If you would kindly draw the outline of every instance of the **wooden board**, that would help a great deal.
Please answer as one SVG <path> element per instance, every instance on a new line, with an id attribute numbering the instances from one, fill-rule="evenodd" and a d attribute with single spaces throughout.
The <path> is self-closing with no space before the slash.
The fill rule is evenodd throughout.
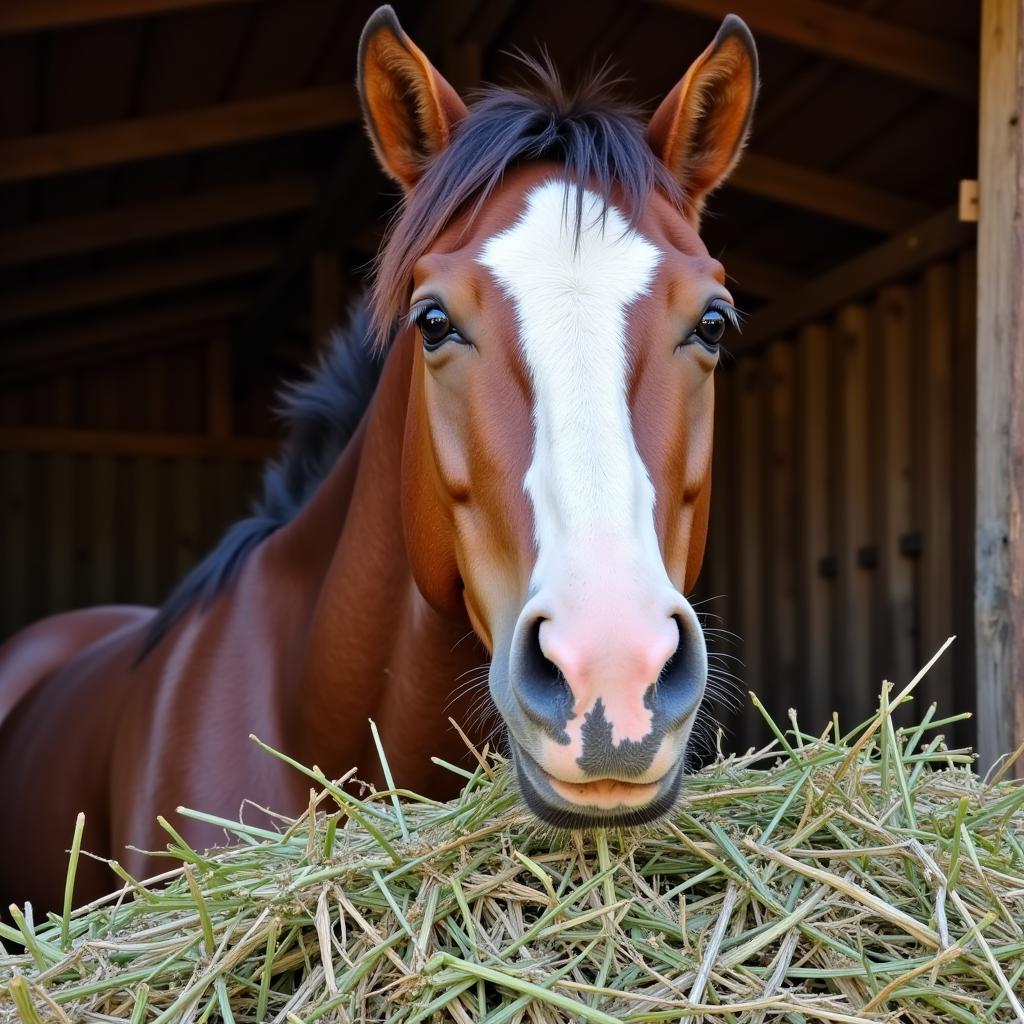
<path id="1" fill-rule="evenodd" d="M 911 297 L 908 289 L 894 286 L 881 291 L 874 310 L 876 338 L 875 357 L 878 361 L 881 405 L 874 450 L 878 463 L 877 509 L 880 587 L 875 619 L 877 659 L 874 676 L 894 683 L 897 689 L 909 682 L 917 668 L 917 634 L 915 561 L 911 553 L 914 540 L 914 505 L 915 463 L 912 443 L 911 396 L 916 387 L 911 331 Z"/>
<path id="2" fill-rule="evenodd" d="M 820 731 L 830 718 L 832 710 L 831 691 L 833 676 L 830 644 L 836 583 L 826 568 L 835 561 L 836 553 L 832 514 L 835 463 L 831 457 L 828 424 L 833 417 L 831 360 L 833 355 L 832 339 L 827 327 L 812 323 L 801 330 L 797 341 L 796 420 L 799 485 L 795 513 L 799 524 L 798 607 L 802 693 L 798 706 L 805 729 Z"/>
<path id="3" fill-rule="evenodd" d="M 919 365 L 921 483 L 918 518 L 922 533 L 922 548 L 920 564 L 920 659 L 927 660 L 953 632 L 953 500 L 952 443 L 953 426 L 952 347 L 954 324 L 954 278 L 952 266 L 944 263 L 927 268 L 922 285 L 924 342 Z M 945 657 L 931 669 L 923 684 L 926 699 L 937 702 L 940 715 L 952 714 L 962 709 L 953 705 L 953 657 Z"/>
<path id="4" fill-rule="evenodd" d="M 702 601 L 694 606 L 705 626 L 712 677 L 709 683 L 708 715 L 732 729 L 731 708 L 736 699 L 744 699 L 735 680 L 739 667 L 738 658 L 740 654 L 735 635 L 737 624 L 738 568 L 735 562 L 735 500 L 737 444 L 736 430 L 738 373 L 733 370 L 718 370 L 715 381 L 715 425 L 711 508 L 705 566 L 700 583 Z M 730 746 L 734 737 L 729 736 L 727 742 Z"/>
<path id="5" fill-rule="evenodd" d="M 159 14 L 226 3 L 252 2 L 249 0 L 6 0 L 0 8 L 0 33 L 36 31 L 60 28 L 91 22 Z"/>
<path id="6" fill-rule="evenodd" d="M 795 358 L 794 346 L 789 341 L 778 341 L 768 347 L 764 361 L 764 437 L 766 442 L 764 539 L 763 546 L 764 659 L 767 690 L 761 699 L 769 698 L 779 721 L 786 722 L 788 708 L 794 706 L 799 697 L 796 675 L 797 624 L 796 619 L 796 579 L 798 559 L 794 529 L 795 479 L 795 456 L 794 406 Z"/>
<path id="7" fill-rule="evenodd" d="M 953 554 L 954 560 L 954 618 L 957 635 L 953 653 L 955 697 L 959 708 L 976 708 L 974 614 L 975 587 L 974 550 L 976 459 L 973 425 L 977 422 L 975 405 L 977 344 L 976 330 L 977 310 L 976 293 L 977 259 L 975 250 L 967 250 L 958 257 L 956 271 L 956 332 L 953 351 L 954 406 L 953 454 L 954 520 Z M 955 727 L 952 739 L 957 746 L 975 744 L 975 728 L 972 722 Z"/>
<path id="8" fill-rule="evenodd" d="M 71 173 L 134 161 L 354 123 L 361 114 L 355 87 L 334 85 L 311 88 L 184 111 L 131 118 L 83 128 L 33 135 L 0 141 L 0 184 Z"/>
<path id="9" fill-rule="evenodd" d="M 862 552 L 873 545 L 871 486 L 872 469 L 869 445 L 868 395 L 870 384 L 870 325 L 868 311 L 860 304 L 844 307 L 838 316 L 834 337 L 837 356 L 841 478 L 838 504 L 840 511 L 838 574 L 841 614 L 837 632 L 839 657 L 835 666 L 836 697 L 842 729 L 848 730 L 867 717 L 873 705 L 878 681 L 871 679 L 874 572 L 862 564 Z"/>
<path id="10" fill-rule="evenodd" d="M 840 306 L 869 294 L 880 287 L 903 280 L 929 263 L 971 244 L 975 233 L 974 225 L 960 222 L 956 207 L 952 206 L 933 215 L 923 222 L 809 281 L 801 288 L 756 312 L 732 347 L 738 354 L 752 351 L 818 317 L 830 315 Z"/>
<path id="11" fill-rule="evenodd" d="M 761 358 L 743 360 L 739 368 L 737 411 L 738 440 L 737 465 L 738 480 L 737 495 L 739 514 L 737 544 L 737 560 L 741 570 L 740 586 L 737 595 L 738 624 L 745 690 L 751 690 L 763 700 L 767 697 L 764 667 L 765 647 L 765 627 L 763 613 L 763 520 L 765 505 L 762 409 L 763 370 Z M 750 742 L 759 721 L 748 707 L 748 721 L 740 728 L 740 735 Z"/>
<path id="12" fill-rule="evenodd" d="M 960 97 L 973 97 L 977 92 L 977 57 L 971 51 L 937 38 L 930 37 L 880 17 L 874 17 L 821 0 L 747 0 L 738 6 L 729 0 L 660 0 L 670 5 L 720 18 L 735 8 L 748 20 L 754 30 L 831 57 L 857 64 L 875 71 L 905 79 Z"/>
<path id="13" fill-rule="evenodd" d="M 1018 0 L 983 0 L 981 30 L 981 93 L 979 159 L 978 288 L 976 416 L 977 496 L 975 540 L 975 628 L 979 751 L 982 770 L 1019 743 L 1024 732 L 1024 576 L 1024 405 L 1024 291 L 1024 133 L 1020 120 L 1024 104 L 1024 70 L 1020 64 L 1024 38 L 1024 10 Z M 1016 766 L 1017 774 L 1024 775 L 1023 759 Z"/>

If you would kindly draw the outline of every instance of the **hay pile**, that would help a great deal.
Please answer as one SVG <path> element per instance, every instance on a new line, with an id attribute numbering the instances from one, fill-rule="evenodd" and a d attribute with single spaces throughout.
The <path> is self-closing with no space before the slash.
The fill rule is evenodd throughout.
<path id="1" fill-rule="evenodd" d="M 972 772 L 970 754 L 945 748 L 932 707 L 915 728 L 895 729 L 886 691 L 877 716 L 848 735 L 805 733 L 794 720 L 767 749 L 721 760 L 687 781 L 685 802 L 671 820 L 639 833 L 557 834 L 521 812 L 505 764 L 483 758 L 458 800 L 442 805 L 411 794 L 378 793 L 359 801 L 307 768 L 326 807 L 334 795 L 350 821 L 314 808 L 281 834 L 218 819 L 237 845 L 203 855 L 191 849 L 171 830 L 170 852 L 183 863 L 160 888 L 128 881 L 120 895 L 90 910 L 33 924 L 28 914 L 0 930 L 0 1014 L 29 1021 L 376 1021 L 601 1022 L 697 1019 L 743 1022 L 791 1021 L 1024 1022 L 1024 788 L 996 779 L 984 783 Z"/>

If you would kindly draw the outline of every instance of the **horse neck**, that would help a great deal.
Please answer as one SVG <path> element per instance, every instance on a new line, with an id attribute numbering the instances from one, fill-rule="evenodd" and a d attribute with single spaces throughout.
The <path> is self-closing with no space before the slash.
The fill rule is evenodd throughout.
<path id="1" fill-rule="evenodd" d="M 373 400 L 356 434 L 305 510 L 279 536 L 284 565 L 317 582 L 299 676 L 299 687 L 290 711 L 292 743 L 306 763 L 315 763 L 336 778 L 356 764 L 364 781 L 382 782 L 367 720 L 376 720 L 395 778 L 432 792 L 452 792 L 447 773 L 430 763 L 428 754 L 458 755 L 464 749 L 447 721 L 449 698 L 459 675 L 486 660 L 467 623 L 442 617 L 427 605 L 416 586 L 405 550 L 402 515 L 402 453 L 413 360 L 410 339 L 399 337 L 394 342 Z"/>

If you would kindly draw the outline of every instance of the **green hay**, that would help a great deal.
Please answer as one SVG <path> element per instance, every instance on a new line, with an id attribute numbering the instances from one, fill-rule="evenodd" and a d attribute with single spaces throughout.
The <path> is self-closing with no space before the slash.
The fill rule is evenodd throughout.
<path id="1" fill-rule="evenodd" d="M 843 737 L 834 723 L 820 737 L 801 730 L 794 715 L 768 748 L 725 758 L 686 780 L 684 800 L 672 819 L 637 832 L 612 830 L 570 835 L 546 829 L 521 810 L 505 763 L 483 755 L 458 799 L 444 804 L 392 789 L 358 800 L 316 771 L 299 767 L 316 785 L 309 811 L 278 833 L 189 811 L 182 813 L 223 826 L 235 845 L 199 854 L 169 826 L 169 854 L 182 864 L 157 882 L 139 884 L 117 868 L 125 887 L 98 905 L 33 923 L 29 908 L 15 916 L 16 927 L 0 926 L 0 1016 L 29 1021 L 382 1021 L 593 1022 L 702 1020 L 740 1022 L 958 1021 L 971 1024 L 1024 1020 L 1024 787 L 974 775 L 970 752 L 947 749 L 937 729 L 965 716 L 936 721 L 931 707 L 916 728 L 895 729 L 890 711 L 908 699 L 913 683 L 895 699 L 884 688 L 878 714 Z"/>

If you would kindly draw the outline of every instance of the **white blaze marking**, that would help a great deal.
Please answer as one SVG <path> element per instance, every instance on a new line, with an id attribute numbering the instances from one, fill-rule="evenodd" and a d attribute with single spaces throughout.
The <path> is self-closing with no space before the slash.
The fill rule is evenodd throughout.
<path id="1" fill-rule="evenodd" d="M 523 483 L 534 508 L 538 558 L 533 581 L 546 582 L 568 570 L 570 578 L 586 571 L 586 559 L 594 560 L 593 538 L 618 537 L 656 578 L 666 579 L 653 522 L 654 490 L 633 439 L 628 402 L 627 307 L 647 292 L 659 260 L 659 249 L 628 226 L 620 211 L 608 205 L 602 222 L 603 200 L 593 192 L 584 191 L 582 231 L 575 233 L 575 192 L 566 199 L 566 182 L 551 180 L 531 190 L 519 221 L 485 243 L 479 261 L 491 271 L 515 305 L 523 350 L 535 391 L 533 460 Z"/>

